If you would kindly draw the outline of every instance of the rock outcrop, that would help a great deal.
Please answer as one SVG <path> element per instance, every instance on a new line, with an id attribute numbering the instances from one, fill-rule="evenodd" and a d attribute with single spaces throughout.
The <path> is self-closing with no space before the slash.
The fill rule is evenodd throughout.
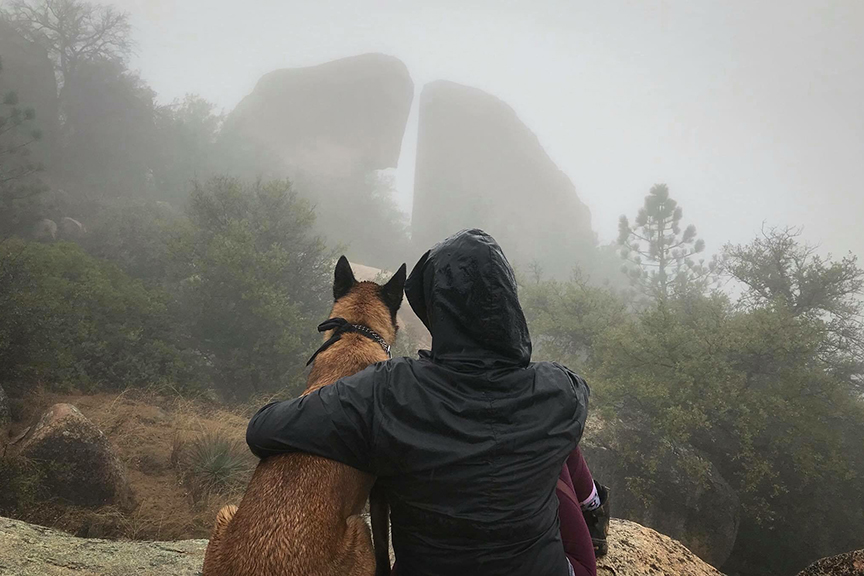
<path id="1" fill-rule="evenodd" d="M 595 243 L 589 209 L 581 202 L 571 181 L 552 161 L 535 135 L 506 103 L 478 89 L 445 81 L 437 81 L 426 85 L 421 94 L 412 226 L 412 236 L 417 250 L 424 250 L 453 233 L 465 228 L 482 228 L 497 239 L 512 262 L 523 269 L 534 262 L 540 263 L 547 275 L 569 277 L 575 264 L 589 258 Z"/>
<path id="2" fill-rule="evenodd" d="M 59 125 L 57 87 L 53 66 L 45 50 L 41 47 L 28 41 L 17 33 L 8 23 L 0 20 L 0 58 L 2 58 L 2 71 L 0 71 L 0 99 L 8 92 L 13 91 L 17 93 L 21 108 L 34 108 L 36 112 L 36 120 L 33 127 L 38 128 L 42 131 L 42 141 L 32 147 L 36 159 L 50 161 L 51 150 L 56 141 Z"/>
<path id="3" fill-rule="evenodd" d="M 731 553 L 737 535 L 740 518 L 740 502 L 735 492 L 711 463 L 690 446 L 663 443 L 646 428 L 617 421 L 606 421 L 592 412 L 580 446 L 595 478 L 613 490 L 612 512 L 615 516 L 635 521 L 679 540 L 702 559 L 715 566 L 722 566 Z"/>
<path id="4" fill-rule="evenodd" d="M 310 67 L 274 71 L 264 76 L 250 95 L 245 98 L 227 118 L 222 137 L 232 151 L 230 172 L 249 177 L 290 177 L 296 190 L 316 206 L 316 231 L 331 243 L 344 245 L 347 256 L 382 266 L 392 265 L 403 257 L 408 241 L 403 216 L 389 200 L 390 184 L 376 172 L 397 166 L 414 90 L 407 68 L 399 59 L 379 54 L 365 54 Z"/>
<path id="5" fill-rule="evenodd" d="M 125 509 L 131 507 L 133 500 L 125 469 L 114 448 L 101 430 L 71 404 L 55 404 L 42 415 L 40 419 L 21 440 L 12 445 L 13 455 L 25 458 L 37 467 L 41 480 L 40 493 L 51 499 L 56 499 L 77 506 L 94 508 L 106 505 L 115 505 Z"/>
<path id="6" fill-rule="evenodd" d="M 613 519 L 610 526 L 609 545 L 609 554 L 598 561 L 597 576 L 723 576 L 720 572 L 702 560 L 680 543 L 651 529 L 630 521 Z"/>
<path id="7" fill-rule="evenodd" d="M 799 573 L 798 576 L 864 576 L 864 550 L 858 550 L 818 560 Z"/>
<path id="8" fill-rule="evenodd" d="M 52 219 L 41 219 L 33 227 L 32 234 L 31 232 L 33 238 L 38 241 L 49 242 L 57 239 L 58 232 L 58 226 Z"/>
<path id="9" fill-rule="evenodd" d="M 123 542 L 78 538 L 50 529 L 0 517 L 0 576 L 117 576 L 133 574 L 140 576 L 196 576 L 200 574 L 207 540 L 194 540 L 170 542 Z"/>
<path id="10" fill-rule="evenodd" d="M 295 169 L 317 174 L 365 172 L 396 167 L 413 95 L 413 84 L 405 64 L 396 58 L 379 54 L 364 54 L 309 67 L 276 70 L 262 77 L 252 93 L 242 100 L 226 121 L 225 133 L 251 149 L 274 157 Z"/>
<path id="11" fill-rule="evenodd" d="M 123 542 L 76 538 L 58 531 L 0 517 L 0 576 L 117 576 L 131 574 L 138 576 L 199 576 L 207 540 L 193 540 L 166 542 Z M 719 572 L 702 561 L 677 542 L 632 522 L 613 520 L 611 529 L 610 554 L 598 564 L 598 575 L 607 576 L 721 576 Z"/>

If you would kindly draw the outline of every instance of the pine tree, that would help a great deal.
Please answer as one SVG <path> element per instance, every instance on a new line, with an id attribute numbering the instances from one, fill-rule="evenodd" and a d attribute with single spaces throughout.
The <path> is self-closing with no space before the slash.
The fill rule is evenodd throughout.
<path id="1" fill-rule="evenodd" d="M 21 108 L 16 92 L 7 92 L 0 101 L 0 241 L 17 232 L 32 219 L 37 197 L 44 189 L 34 175 L 42 169 L 40 165 L 30 160 L 30 146 L 41 138 L 41 133 L 32 127 L 36 112 L 31 108 Z M 0 73 L 2 73 L 2 60 L 0 60 Z"/>
<path id="2" fill-rule="evenodd" d="M 618 243 L 621 247 L 620 255 L 625 261 L 623 269 L 634 285 L 651 298 L 664 300 L 676 293 L 691 288 L 704 289 L 716 267 L 716 261 L 712 260 L 707 266 L 704 260 L 695 261 L 693 257 L 704 250 L 705 242 L 697 237 L 696 227 L 692 224 L 681 230 L 683 210 L 669 194 L 666 184 L 656 184 L 651 189 L 632 226 L 626 216 L 620 216 Z"/>

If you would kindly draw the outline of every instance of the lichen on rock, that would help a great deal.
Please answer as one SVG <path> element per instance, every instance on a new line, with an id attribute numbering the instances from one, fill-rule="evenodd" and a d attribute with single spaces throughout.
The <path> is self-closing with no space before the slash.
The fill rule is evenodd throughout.
<path id="1" fill-rule="evenodd" d="M 864 576 L 864 550 L 858 550 L 818 560 L 799 573 L 798 576 Z"/>
<path id="2" fill-rule="evenodd" d="M 723 576 L 720 572 L 702 560 L 679 542 L 634 522 L 623 520 L 613 519 L 610 526 L 609 543 L 609 554 L 598 562 L 598 576 L 646 576 L 671 575 L 680 576 Z"/>

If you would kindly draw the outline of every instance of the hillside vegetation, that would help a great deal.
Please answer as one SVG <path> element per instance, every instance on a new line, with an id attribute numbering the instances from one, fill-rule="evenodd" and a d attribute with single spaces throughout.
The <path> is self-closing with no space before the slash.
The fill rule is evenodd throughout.
<path id="1" fill-rule="evenodd" d="M 39 63 L 41 92 L 58 95 L 38 109 L 11 90 L 0 102 L 0 391 L 0 439 L 3 444 L 21 434 L 44 409 L 59 402 L 74 404 L 116 445 L 137 498 L 135 510 L 77 509 L 41 494 L 27 464 L 2 454 L 0 514 L 67 530 L 80 535 L 166 540 L 207 536 L 217 507 L 237 498 L 253 465 L 242 438 L 249 415 L 268 399 L 296 396 L 302 389 L 305 361 L 321 341 L 316 327 L 329 311 L 334 260 L 343 252 L 369 257 L 360 263 L 382 269 L 420 256 L 404 216 L 393 202 L 391 182 L 376 171 L 351 166 L 349 186 L 303 175 L 290 180 L 271 152 L 231 138 L 223 114 L 197 95 L 163 106 L 147 83 L 128 66 L 132 43 L 130 22 L 121 12 L 72 0 L 63 5 L 90 15 L 86 29 L 63 28 L 42 34 L 34 20 L 48 4 L 37 0 L 4 4 L 1 29 Z M 657 184 L 631 217 L 621 217 L 618 242 L 599 247 L 589 230 L 533 262 L 517 261 L 521 299 L 534 341 L 534 359 L 559 361 L 585 375 L 592 389 L 591 410 L 610 420 L 618 419 L 656 439 L 656 450 L 623 450 L 630 494 L 650 500 L 672 447 L 683 446 L 680 465 L 694 478 L 716 473 L 740 499 L 740 527 L 724 571 L 744 575 L 791 574 L 817 558 L 864 547 L 864 335 L 862 299 L 864 273 L 854 255 L 827 256 L 808 243 L 797 223 L 764 229 L 747 244 L 722 246 L 723 239 L 701 239 L 666 185 Z M 401 334 L 397 351 L 413 355 L 424 336 L 412 328 Z M 112 39 L 91 51 L 79 49 L 94 30 Z M 541 224 L 518 232 L 531 247 Z M 347 230 L 358 237 L 352 245 L 338 235 Z M 472 220 L 470 211 L 452 221 Z M 8 394 L 10 423 L 3 405 Z"/>

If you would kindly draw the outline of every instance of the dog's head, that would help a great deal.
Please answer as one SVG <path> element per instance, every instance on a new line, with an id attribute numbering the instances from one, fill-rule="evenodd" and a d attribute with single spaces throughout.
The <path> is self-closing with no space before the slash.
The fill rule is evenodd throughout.
<path id="1" fill-rule="evenodd" d="M 402 302 L 404 286 L 406 278 L 406 264 L 402 265 L 398 270 L 386 283 L 381 285 L 370 281 L 357 282 L 346 256 L 341 256 L 336 266 L 333 289 L 334 305 L 330 316 L 344 318 L 351 323 L 364 325 L 378 333 L 390 344 L 394 342 L 397 330 L 396 315 Z"/>

